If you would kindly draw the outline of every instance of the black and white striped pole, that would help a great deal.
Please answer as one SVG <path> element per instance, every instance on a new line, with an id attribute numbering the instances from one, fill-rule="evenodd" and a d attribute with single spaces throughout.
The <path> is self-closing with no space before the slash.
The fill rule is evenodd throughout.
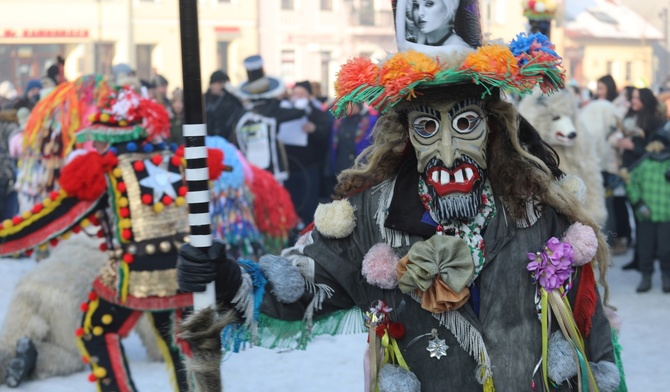
<path id="1" fill-rule="evenodd" d="M 183 84 L 184 117 L 183 133 L 185 144 L 185 158 L 188 166 L 185 171 L 188 189 L 187 198 L 189 212 L 190 244 L 206 251 L 212 245 L 211 224 L 211 217 L 209 211 L 210 196 L 209 191 L 209 174 L 207 164 L 207 149 L 205 145 L 206 128 L 205 117 L 203 110 L 200 65 L 199 42 L 197 0 L 179 0 Z M 205 293 L 193 293 L 194 310 L 199 310 L 215 303 L 215 288 L 213 282 L 208 284 Z"/>

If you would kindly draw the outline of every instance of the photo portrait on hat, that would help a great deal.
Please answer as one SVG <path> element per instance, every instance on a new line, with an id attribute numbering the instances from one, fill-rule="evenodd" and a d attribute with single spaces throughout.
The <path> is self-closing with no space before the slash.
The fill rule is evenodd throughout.
<path id="1" fill-rule="evenodd" d="M 394 0 L 394 10 L 397 45 L 399 50 L 415 50 L 430 54 L 446 54 L 466 48 L 473 48 L 481 45 L 482 38 L 479 23 L 471 23 L 473 19 L 477 21 L 478 11 L 477 2 L 472 0 Z"/>
<path id="2" fill-rule="evenodd" d="M 262 99 L 275 98 L 284 93 L 285 89 L 283 82 L 278 78 L 265 75 L 263 60 L 260 55 L 254 55 L 246 58 L 243 63 L 247 73 L 248 80 L 242 83 L 238 89 L 239 95 L 243 98 L 253 100 Z"/>

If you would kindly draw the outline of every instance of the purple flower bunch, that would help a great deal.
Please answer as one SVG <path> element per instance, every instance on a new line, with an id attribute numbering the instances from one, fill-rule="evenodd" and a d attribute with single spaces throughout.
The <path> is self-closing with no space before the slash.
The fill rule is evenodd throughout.
<path id="1" fill-rule="evenodd" d="M 535 281 L 539 282 L 540 286 L 549 292 L 562 286 L 569 278 L 573 270 L 572 265 L 574 261 L 574 254 L 572 246 L 570 243 L 559 241 L 556 237 L 552 237 L 547 242 L 543 250 L 538 253 L 527 253 L 530 262 L 527 266 L 527 270 L 531 272 Z"/>

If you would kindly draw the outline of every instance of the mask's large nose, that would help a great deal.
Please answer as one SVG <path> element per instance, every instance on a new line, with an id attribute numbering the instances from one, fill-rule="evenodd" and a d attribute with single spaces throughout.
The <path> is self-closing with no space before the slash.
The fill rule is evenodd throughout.
<path id="1" fill-rule="evenodd" d="M 443 138 L 440 142 L 439 148 L 440 158 L 446 167 L 451 167 L 455 160 L 455 148 L 452 139 L 449 134 L 445 134 Z"/>

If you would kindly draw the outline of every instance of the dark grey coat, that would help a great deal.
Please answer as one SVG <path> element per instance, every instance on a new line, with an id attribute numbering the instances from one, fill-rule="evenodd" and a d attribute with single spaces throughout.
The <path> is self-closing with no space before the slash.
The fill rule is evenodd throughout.
<path id="1" fill-rule="evenodd" d="M 361 274 L 362 259 L 372 246 L 384 241 L 379 227 L 374 218 L 382 192 L 367 190 L 348 198 L 355 209 L 356 225 L 352 234 L 342 239 L 325 238 L 316 228 L 312 233 L 313 243 L 304 248 L 304 254 L 316 262 L 314 282 L 326 284 L 334 289 L 334 295 L 325 301 L 317 317 L 337 310 L 358 307 L 366 312 L 373 302 L 380 299 L 393 308 L 392 318 L 404 324 L 406 332 L 399 344 L 410 369 L 420 379 L 423 391 L 481 391 L 483 386 L 476 381 L 477 364 L 473 357 L 463 350 L 452 333 L 440 325 L 433 315 L 420 307 L 419 303 L 399 290 L 385 290 L 369 284 Z M 506 219 L 500 200 L 496 200 L 498 213 L 485 230 L 484 236 L 487 254 L 485 266 L 478 280 L 480 291 L 479 317 L 475 316 L 472 300 L 458 310 L 481 334 L 492 363 L 493 381 L 497 392 L 530 391 L 533 371 L 541 356 L 541 325 L 535 309 L 534 298 L 535 287 L 527 270 L 527 253 L 540 249 L 551 236 L 560 238 L 569 225 L 566 219 L 548 207 L 530 228 L 517 228 L 516 222 Z M 419 222 L 423 207 L 420 203 L 413 180 L 398 178 L 384 226 L 408 233 L 411 243 L 426 239 L 436 232 L 433 227 Z M 599 303 L 595 314 L 590 337 L 585 340 L 588 360 L 592 362 L 606 361 L 614 362 L 610 326 Z M 271 295 L 267 295 L 260 310 L 271 317 L 287 320 L 301 320 L 310 298 L 307 294 L 295 304 L 279 304 Z M 428 333 L 435 327 L 441 339 L 445 339 L 448 346 L 447 355 L 438 360 L 430 357 L 427 350 L 428 336 L 408 345 L 416 337 Z M 410 248 L 403 241 L 403 246 L 394 249 L 401 258 Z M 536 392 L 543 389 L 539 372 L 535 376 Z M 571 390 L 567 382 L 560 390 Z M 576 281 L 571 296 L 578 286 Z"/>

